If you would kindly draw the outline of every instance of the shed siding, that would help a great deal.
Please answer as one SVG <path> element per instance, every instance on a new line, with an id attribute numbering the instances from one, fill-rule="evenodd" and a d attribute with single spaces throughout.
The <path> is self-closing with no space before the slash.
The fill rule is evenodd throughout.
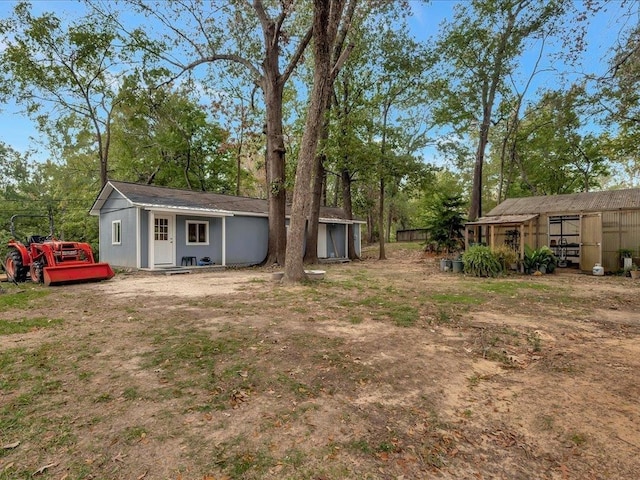
<path id="1" fill-rule="evenodd" d="M 226 245 L 227 249 L 226 262 L 229 265 L 253 265 L 261 263 L 266 257 L 268 249 L 268 219 L 263 217 L 228 217 L 226 220 Z M 221 219 L 216 219 L 214 226 L 214 231 L 219 230 L 214 238 L 221 242 Z M 216 248 L 216 254 L 219 257 L 212 257 L 217 264 L 221 263 L 221 250 Z"/>
<path id="2" fill-rule="evenodd" d="M 134 232 L 136 231 L 136 209 L 130 206 L 129 202 L 118 193 L 115 190 L 106 201 L 102 210 L 100 217 L 100 257 L 101 261 L 107 262 L 114 266 L 123 267 L 136 267 L 136 237 Z M 121 245 L 112 245 L 112 221 L 121 221 Z"/>
<path id="3" fill-rule="evenodd" d="M 636 210 L 628 210 L 624 211 L 616 211 L 604 212 L 602 221 L 603 233 L 603 265 L 606 271 L 618 271 L 621 267 L 618 250 L 622 248 L 633 250 L 635 256 L 640 256 L 640 211 Z"/>
<path id="4" fill-rule="evenodd" d="M 204 257 L 209 257 L 217 264 L 221 264 L 221 254 L 222 250 L 221 233 L 221 219 L 217 218 L 210 218 L 199 216 L 184 216 L 178 215 L 176 218 L 176 233 L 175 237 L 176 253 L 176 264 L 181 265 L 182 256 L 196 257 L 199 260 Z M 187 245 L 187 228 L 186 230 L 187 221 L 192 221 L 209 224 L 209 240 L 208 244 L 202 245 Z M 216 223 L 220 224 L 215 228 Z"/>
<path id="5" fill-rule="evenodd" d="M 618 271 L 621 267 L 619 256 L 619 248 L 631 249 L 634 253 L 634 257 L 640 257 L 640 210 L 626 210 L 624 211 L 608 211 L 602 213 L 602 264 L 606 271 Z M 549 245 L 548 229 L 550 216 L 571 215 L 567 211 L 540 215 L 537 228 L 534 221 L 531 238 L 527 226 L 525 226 L 525 244 L 535 248 L 545 245 Z M 505 243 L 506 238 L 506 231 L 517 227 L 511 226 L 494 226 L 494 239 L 496 246 Z M 589 225 L 584 225 L 577 242 L 582 243 L 585 234 L 596 236 L 596 232 L 583 231 Z M 589 264 L 590 259 L 585 259 L 581 269 L 588 271 L 594 266 Z"/>
<path id="6" fill-rule="evenodd" d="M 149 212 L 145 210 L 139 209 L 139 229 L 140 235 L 139 239 L 140 247 L 140 268 L 149 268 Z"/>

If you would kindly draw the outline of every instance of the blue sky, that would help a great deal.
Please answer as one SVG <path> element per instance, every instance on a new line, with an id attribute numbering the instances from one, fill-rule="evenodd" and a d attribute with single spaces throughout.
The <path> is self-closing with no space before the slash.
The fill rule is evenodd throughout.
<path id="1" fill-rule="evenodd" d="M 10 103 L 6 105 L 0 105 L 0 120 L 2 127 L 0 131 L 0 140 L 18 151 L 24 152 L 31 148 L 39 148 L 39 152 L 35 158 L 46 159 L 48 154 L 42 145 L 38 145 L 40 136 L 33 124 L 20 110 L 16 105 Z M 589 50 L 585 54 L 582 70 L 589 72 L 602 73 L 606 67 L 605 59 L 609 49 L 613 44 L 620 27 L 616 20 L 619 15 L 614 6 L 593 21 L 588 37 Z M 433 0 L 431 4 L 426 6 L 417 1 L 412 3 L 414 14 L 410 23 L 416 37 L 420 40 L 425 40 L 431 36 L 437 34 L 440 23 L 446 18 L 452 14 L 453 7 L 456 2 L 452 0 Z M 64 18 L 66 12 L 71 16 L 83 8 L 81 4 L 72 0 L 63 1 L 42 0 L 33 2 L 35 10 L 53 10 Z M 558 88 L 558 78 L 554 75 L 548 75 L 539 79 L 538 87 Z M 0 0 L 0 17 L 7 18 L 16 2 L 9 0 Z"/>

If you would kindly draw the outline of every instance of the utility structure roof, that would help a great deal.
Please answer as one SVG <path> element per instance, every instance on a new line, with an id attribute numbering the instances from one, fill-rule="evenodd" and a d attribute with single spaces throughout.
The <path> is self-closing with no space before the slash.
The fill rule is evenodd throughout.
<path id="1" fill-rule="evenodd" d="M 485 217 L 512 215 L 559 213 L 597 212 L 617 210 L 625 210 L 640 209 L 640 188 L 591 192 L 586 192 L 570 194 L 513 198 L 507 199 L 487 213 Z"/>
<path id="2" fill-rule="evenodd" d="M 132 206 L 144 208 L 159 208 L 194 214 L 203 214 L 210 213 L 225 216 L 242 214 L 246 215 L 268 217 L 268 201 L 263 199 L 206 192 L 116 181 L 109 181 L 102 190 L 90 210 L 91 215 L 98 215 L 101 208 L 114 190 L 118 192 L 130 202 Z M 332 207 L 321 207 L 320 220 L 347 223 L 362 223 L 358 220 L 351 220 L 347 218 L 342 208 Z M 286 213 L 287 217 L 290 212 L 287 205 Z"/>

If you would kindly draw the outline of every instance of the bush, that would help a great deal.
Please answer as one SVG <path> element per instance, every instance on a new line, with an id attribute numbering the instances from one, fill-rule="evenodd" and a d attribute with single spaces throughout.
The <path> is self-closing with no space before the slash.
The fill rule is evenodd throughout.
<path id="1" fill-rule="evenodd" d="M 518 256 L 515 250 L 509 246 L 505 244 L 499 246 L 494 248 L 493 252 L 502 266 L 503 271 L 508 271 L 511 265 L 516 263 L 518 259 Z"/>
<path id="2" fill-rule="evenodd" d="M 462 259 L 464 267 L 464 272 L 479 277 L 494 277 L 499 275 L 503 269 L 499 259 L 489 247 L 480 245 L 470 247 L 462 256 Z"/>
<path id="3" fill-rule="evenodd" d="M 543 246 L 538 249 L 533 249 L 525 245 L 525 255 L 523 260 L 525 272 L 528 273 L 532 273 L 537 270 L 540 270 L 540 267 L 544 266 L 546 272 L 551 273 L 554 271 L 557 266 L 557 259 L 552 250 L 547 246 Z"/>

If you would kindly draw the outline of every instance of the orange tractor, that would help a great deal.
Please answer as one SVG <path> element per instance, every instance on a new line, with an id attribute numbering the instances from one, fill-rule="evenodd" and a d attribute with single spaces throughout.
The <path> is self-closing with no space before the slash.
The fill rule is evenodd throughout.
<path id="1" fill-rule="evenodd" d="M 37 215 L 13 215 L 11 219 L 11 234 L 12 238 L 8 243 L 8 251 L 4 265 L 8 280 L 15 282 L 24 282 L 29 277 L 34 283 L 43 283 L 48 286 L 55 285 L 106 280 L 114 277 L 114 272 L 108 263 L 96 263 L 91 248 L 87 243 L 61 241 L 54 238 L 53 220 L 51 216 Z M 33 235 L 27 238 L 25 243 L 16 240 L 14 220 L 19 217 L 49 217 L 50 235 L 46 236 Z"/>

